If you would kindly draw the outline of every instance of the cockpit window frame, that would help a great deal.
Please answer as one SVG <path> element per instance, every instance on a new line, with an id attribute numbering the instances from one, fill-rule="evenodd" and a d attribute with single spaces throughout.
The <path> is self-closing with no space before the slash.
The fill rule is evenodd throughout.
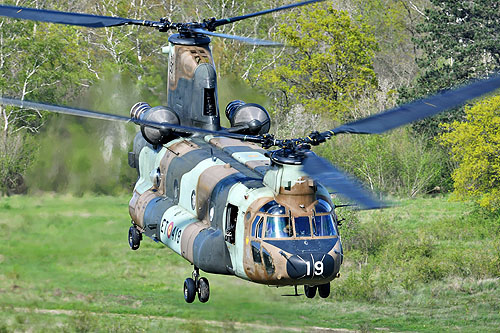
<path id="1" fill-rule="evenodd" d="M 288 207 L 281 204 L 275 200 L 271 200 L 262 205 L 258 211 L 257 211 L 249 231 L 251 232 L 251 237 L 264 240 L 268 239 L 277 240 L 303 239 L 318 238 L 335 238 L 339 237 L 334 206 L 330 204 L 327 200 L 320 198 L 314 202 L 313 208 L 304 215 L 293 215 Z M 287 218 L 292 229 L 292 235 L 285 237 L 268 237 L 267 234 L 268 227 L 267 222 L 268 218 Z M 328 214 L 331 218 L 333 229 L 329 231 L 334 234 L 331 235 L 321 236 L 317 235 L 320 233 L 316 230 L 315 216 L 324 216 Z M 295 219 L 301 217 L 307 217 L 309 222 L 310 230 L 310 235 L 297 235 Z M 316 212 L 316 206 L 321 205 L 323 209 L 318 209 L 322 212 Z M 272 212 L 279 208 L 280 210 L 278 214 Z M 325 212 L 328 208 L 329 212 Z"/>

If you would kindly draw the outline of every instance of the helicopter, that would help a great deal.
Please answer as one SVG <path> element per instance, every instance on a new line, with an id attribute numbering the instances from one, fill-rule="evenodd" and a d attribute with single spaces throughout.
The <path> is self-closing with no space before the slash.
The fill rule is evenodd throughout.
<path id="1" fill-rule="evenodd" d="M 340 134 L 379 134 L 461 105 L 467 101 L 500 88 L 500 76 L 495 75 L 459 88 L 442 92 L 323 132 L 315 131 L 302 138 L 280 139 L 269 133 L 272 118 L 262 105 L 235 100 L 227 105 L 225 112 L 230 128 L 221 128 L 217 86 L 217 75 L 210 45 L 211 37 L 227 38 L 258 46 L 280 46 L 277 42 L 214 32 L 218 27 L 261 15 L 307 5 L 325 0 L 311 0 L 240 16 L 221 19 L 212 18 L 197 22 L 175 23 L 163 18 L 158 21 L 151 21 L 0 5 L 0 16 L 96 28 L 126 25 L 137 25 L 154 28 L 161 32 L 177 31 L 168 37 L 168 45 L 162 49 L 168 56 L 167 106 L 151 106 L 145 102 L 139 102 L 132 106 L 129 117 L 5 97 L 0 97 L 0 104 L 118 122 L 132 123 L 140 127 L 133 141 L 133 149 L 128 155 L 128 164 L 137 171 L 138 176 L 129 205 L 132 226 L 128 229 L 128 240 L 131 250 L 138 250 L 144 235 L 165 245 L 193 265 L 193 275 L 185 279 L 183 289 L 185 302 L 192 303 L 196 297 L 203 303 L 209 301 L 210 289 L 208 279 L 199 272 L 232 275 L 256 283 L 273 286 L 293 286 L 298 297 L 297 286 L 304 286 L 304 294 L 309 298 L 330 296 L 330 282 L 338 277 L 344 258 L 339 228 L 341 223 L 335 211 L 340 206 L 332 203 L 331 192 L 341 196 L 363 209 L 380 209 L 388 206 L 363 187 L 360 182 L 313 152 L 312 148 Z"/>

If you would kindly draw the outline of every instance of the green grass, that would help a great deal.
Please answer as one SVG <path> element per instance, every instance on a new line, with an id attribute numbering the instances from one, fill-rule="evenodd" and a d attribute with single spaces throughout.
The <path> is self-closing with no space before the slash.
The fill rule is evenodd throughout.
<path id="1" fill-rule="evenodd" d="M 479 215 L 470 204 L 448 202 L 445 198 L 431 198 L 403 201 L 399 207 L 381 211 L 363 212 L 352 216 L 360 221 L 343 225 L 348 250 L 341 278 L 332 283 L 332 296 L 327 299 L 311 299 L 280 296 L 292 292 L 291 288 L 273 288 L 255 284 L 233 277 L 204 274 L 210 279 L 211 297 L 208 303 L 185 304 L 182 293 L 183 280 L 191 274 L 192 268 L 187 262 L 167 248 L 145 239 L 137 252 L 128 248 L 127 233 L 130 222 L 128 214 L 128 197 L 68 196 L 44 194 L 36 196 L 0 198 L 0 310 L 0 331 L 184 331 L 191 332 L 214 331 L 311 331 L 312 327 L 341 328 L 365 331 L 383 328 L 393 331 L 441 331 L 446 330 L 497 331 L 500 323 L 500 247 L 497 218 Z"/>

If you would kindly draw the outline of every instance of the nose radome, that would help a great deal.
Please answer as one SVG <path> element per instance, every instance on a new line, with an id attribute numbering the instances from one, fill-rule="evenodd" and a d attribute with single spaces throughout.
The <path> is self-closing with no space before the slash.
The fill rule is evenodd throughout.
<path id="1" fill-rule="evenodd" d="M 310 253 L 306 254 L 297 254 L 288 258 L 286 267 L 288 275 L 293 279 L 325 279 L 333 275 L 335 263 L 333 257 L 328 254 L 320 253 Z"/>

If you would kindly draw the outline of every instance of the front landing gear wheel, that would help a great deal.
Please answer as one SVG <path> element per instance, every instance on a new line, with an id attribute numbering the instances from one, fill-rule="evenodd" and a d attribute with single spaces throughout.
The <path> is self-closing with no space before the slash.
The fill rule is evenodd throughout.
<path id="1" fill-rule="evenodd" d="M 320 297 L 323 298 L 327 298 L 330 294 L 330 283 L 326 283 L 318 286 L 318 292 Z"/>
<path id="2" fill-rule="evenodd" d="M 209 289 L 209 284 L 208 280 L 204 277 L 201 277 L 198 281 L 198 298 L 200 302 L 204 303 L 208 301 L 209 299 L 210 290 Z"/>
<path id="3" fill-rule="evenodd" d="M 196 294 L 196 288 L 195 281 L 191 278 L 187 278 L 184 283 L 184 296 L 185 300 L 187 303 L 191 303 L 194 301 Z"/>
<path id="4" fill-rule="evenodd" d="M 307 298 L 314 298 L 316 294 L 317 287 L 316 286 L 312 286 L 304 285 L 304 292 Z"/>
<path id="5" fill-rule="evenodd" d="M 136 250 L 138 249 L 140 245 L 141 239 L 142 238 L 140 233 L 136 228 L 135 226 L 131 226 L 129 229 L 128 237 L 129 245 L 132 250 Z"/>

